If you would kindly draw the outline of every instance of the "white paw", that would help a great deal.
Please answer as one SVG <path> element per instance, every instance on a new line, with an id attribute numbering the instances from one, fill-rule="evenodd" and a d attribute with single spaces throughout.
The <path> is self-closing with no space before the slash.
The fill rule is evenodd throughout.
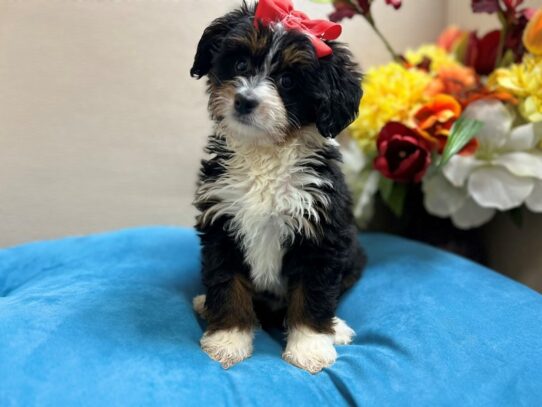
<path id="1" fill-rule="evenodd" d="M 288 362 L 313 374 L 318 372 L 334 363 L 337 357 L 337 354 L 333 344 L 334 336 L 326 334 L 318 333 L 307 327 L 300 327 L 289 330 L 286 348 L 283 354 L 283 358 Z"/>
<path id="2" fill-rule="evenodd" d="M 204 318 L 205 303 L 206 299 L 206 295 L 202 294 L 204 295 L 199 295 L 193 298 L 193 308 L 196 312 L 201 318 Z"/>
<path id="3" fill-rule="evenodd" d="M 244 330 L 233 329 L 229 330 L 221 330 L 210 333 L 206 331 L 201 339 L 200 343 L 203 350 L 213 359 L 221 363 L 222 367 L 226 369 L 243 360 L 251 356 L 253 349 L 253 332 Z"/>
<path id="4" fill-rule="evenodd" d="M 333 327 L 335 332 L 334 339 L 334 344 L 339 345 L 346 345 L 351 343 L 353 338 L 355 335 L 355 331 L 347 325 L 345 321 L 337 317 L 333 317 Z"/>

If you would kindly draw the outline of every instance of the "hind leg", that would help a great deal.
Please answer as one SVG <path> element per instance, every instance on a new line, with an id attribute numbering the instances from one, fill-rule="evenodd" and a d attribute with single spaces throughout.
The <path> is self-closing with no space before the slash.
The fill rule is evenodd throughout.
<path id="1" fill-rule="evenodd" d="M 334 345 L 347 345 L 351 343 L 355 335 L 355 331 L 347 325 L 345 321 L 335 316 L 333 319 L 334 339 Z"/>
<path id="2" fill-rule="evenodd" d="M 205 306 L 206 296 L 207 295 L 203 294 L 202 295 L 198 295 L 194 297 L 192 302 L 193 304 L 193 308 L 196 312 L 200 318 L 205 319 Z"/>

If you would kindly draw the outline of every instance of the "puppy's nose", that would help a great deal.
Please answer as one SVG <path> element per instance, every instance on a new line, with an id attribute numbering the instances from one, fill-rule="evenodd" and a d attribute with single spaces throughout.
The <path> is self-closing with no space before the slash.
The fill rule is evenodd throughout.
<path id="1" fill-rule="evenodd" d="M 236 94 L 234 101 L 234 106 L 237 113 L 243 115 L 249 114 L 255 110 L 259 103 L 256 97 L 252 95 L 248 94 Z"/>

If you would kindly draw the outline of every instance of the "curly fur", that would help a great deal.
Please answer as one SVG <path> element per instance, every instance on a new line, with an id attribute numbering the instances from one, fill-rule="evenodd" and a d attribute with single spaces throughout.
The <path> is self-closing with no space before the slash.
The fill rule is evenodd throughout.
<path id="1" fill-rule="evenodd" d="M 201 345 L 213 358 L 228 366 L 249 356 L 252 351 L 251 334 L 258 316 L 263 325 L 272 320 L 288 324 L 289 339 L 284 357 L 288 361 L 313 373 L 332 363 L 337 357 L 332 343 L 348 343 L 354 334 L 345 322 L 334 317 L 339 295 L 359 279 L 366 258 L 357 241 L 351 208 L 351 198 L 339 166 L 341 157 L 333 138 L 355 118 L 361 96 L 361 76 L 348 51 L 339 43 L 329 42 L 334 54 L 317 60 L 310 41 L 301 33 L 285 31 L 280 24 L 271 27 L 253 26 L 253 8 L 244 6 L 214 21 L 202 34 L 191 73 L 194 77 L 208 76 L 209 109 L 216 128 L 205 149 L 210 157 L 202 162 L 195 203 L 200 213 L 197 220 L 197 228 L 201 236 L 203 281 L 207 289 L 207 297 L 198 297 L 194 304 L 209 324 Z M 239 95 L 256 101 L 249 111 L 240 111 L 236 102 Z"/>

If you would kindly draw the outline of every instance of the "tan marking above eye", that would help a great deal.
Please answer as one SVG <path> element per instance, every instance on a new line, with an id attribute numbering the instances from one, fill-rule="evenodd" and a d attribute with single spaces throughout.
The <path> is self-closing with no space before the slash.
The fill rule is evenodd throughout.
<path id="1" fill-rule="evenodd" d="M 282 52 L 282 60 L 283 64 L 287 66 L 300 65 L 310 65 L 314 63 L 314 57 L 312 53 L 308 50 L 300 49 L 299 47 L 291 46 L 286 48 Z"/>
<path id="2" fill-rule="evenodd" d="M 249 30 L 249 31 L 239 35 L 230 37 L 229 39 L 232 43 L 238 45 L 236 46 L 247 48 L 253 55 L 265 52 L 269 46 L 271 39 L 270 35 L 266 33 L 263 34 L 254 29 Z"/>

